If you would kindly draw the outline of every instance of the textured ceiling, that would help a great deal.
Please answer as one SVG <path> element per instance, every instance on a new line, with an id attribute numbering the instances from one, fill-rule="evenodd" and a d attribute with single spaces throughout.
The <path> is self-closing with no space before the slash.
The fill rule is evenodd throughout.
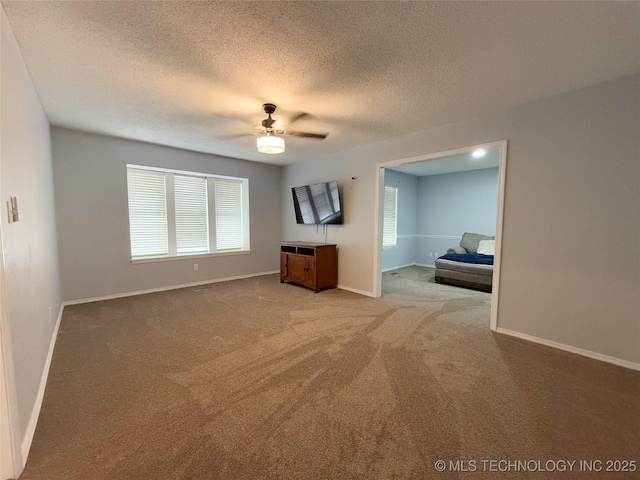
<path id="1" fill-rule="evenodd" d="M 50 121 L 56 125 L 263 162 L 287 164 L 522 103 L 640 71 L 640 3 L 586 2 L 147 2 L 22 2 L 2 1 L 5 10 Z M 266 101 L 279 105 L 275 117 L 284 122 L 301 110 L 314 115 L 296 122 L 294 130 L 330 133 L 325 141 L 287 137 L 287 152 L 280 156 L 266 156 L 255 151 L 255 136 L 223 140 L 217 137 L 251 132 L 265 116 L 260 107 Z"/>

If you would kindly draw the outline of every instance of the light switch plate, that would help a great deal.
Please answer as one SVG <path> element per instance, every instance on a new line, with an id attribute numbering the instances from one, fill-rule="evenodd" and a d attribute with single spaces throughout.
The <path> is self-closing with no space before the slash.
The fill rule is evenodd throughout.
<path id="1" fill-rule="evenodd" d="M 20 219 L 17 201 L 17 197 L 13 196 L 7 203 L 8 215 L 8 222 L 11 223 L 19 221 Z"/>

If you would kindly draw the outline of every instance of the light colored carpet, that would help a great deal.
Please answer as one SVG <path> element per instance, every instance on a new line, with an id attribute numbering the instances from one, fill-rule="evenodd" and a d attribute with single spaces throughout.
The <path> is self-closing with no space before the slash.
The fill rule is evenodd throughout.
<path id="1" fill-rule="evenodd" d="M 384 275 L 384 296 L 376 300 L 337 289 L 318 293 L 279 281 L 275 275 L 67 307 L 60 328 L 41 415 L 23 480 L 48 479 L 413 479 L 446 478 L 591 478 L 585 473 L 484 472 L 481 460 L 639 460 L 640 402 L 640 373 L 489 332 L 490 294 L 433 283 L 433 269 L 412 267 Z M 476 473 L 437 472 L 434 465 L 439 460 L 477 461 Z M 639 478 L 618 473 L 613 478 Z M 599 471 L 592 478 L 608 478 Z"/>

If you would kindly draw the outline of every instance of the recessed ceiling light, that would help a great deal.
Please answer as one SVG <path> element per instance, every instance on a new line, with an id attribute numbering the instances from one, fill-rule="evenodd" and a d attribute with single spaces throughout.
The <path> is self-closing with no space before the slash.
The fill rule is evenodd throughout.
<path id="1" fill-rule="evenodd" d="M 481 148 L 476 148 L 472 153 L 472 157 L 478 159 L 484 157 L 486 154 L 487 153 L 485 149 Z"/>

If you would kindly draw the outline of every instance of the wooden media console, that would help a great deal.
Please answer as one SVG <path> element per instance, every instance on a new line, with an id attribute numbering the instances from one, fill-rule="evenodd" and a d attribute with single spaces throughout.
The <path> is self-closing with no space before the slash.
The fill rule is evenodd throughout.
<path id="1" fill-rule="evenodd" d="M 305 242 L 290 242 L 280 244 L 280 281 L 296 283 L 308 287 L 316 293 L 325 288 L 337 288 L 337 249 L 335 244 L 325 244 Z"/>

